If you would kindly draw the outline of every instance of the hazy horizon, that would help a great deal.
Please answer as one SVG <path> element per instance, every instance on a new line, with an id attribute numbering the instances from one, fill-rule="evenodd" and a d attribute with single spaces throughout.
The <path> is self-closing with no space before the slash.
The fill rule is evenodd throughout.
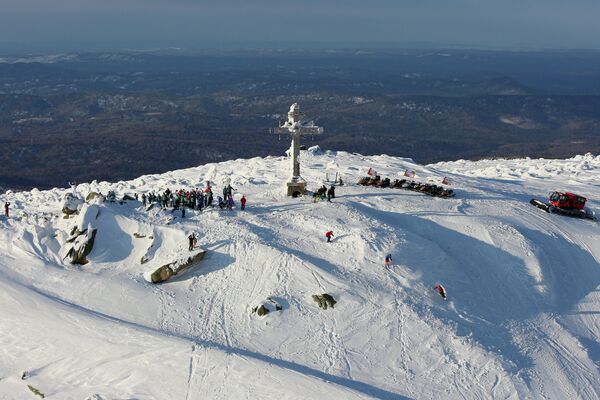
<path id="1" fill-rule="evenodd" d="M 600 49 L 600 26 L 595 19 L 600 13 L 600 3 L 589 0 L 575 0 L 567 3 L 556 0 L 532 0 L 526 4 L 513 0 L 500 3 L 487 1 L 457 0 L 451 3 L 437 0 L 407 1 L 382 0 L 366 3 L 349 0 L 332 0 L 324 4 L 313 0 L 306 0 L 300 4 L 280 1 L 258 0 L 250 3 L 239 0 L 232 0 L 218 4 L 189 0 L 135 0 L 94 2 L 90 0 L 55 0 L 51 4 L 37 0 L 23 0 L 18 3 L 0 0 L 0 51 L 45 51 L 169 47 L 217 48 L 244 48 L 261 47 L 284 48 L 369 47 L 422 48 L 469 48 L 513 50 L 542 49 Z"/>

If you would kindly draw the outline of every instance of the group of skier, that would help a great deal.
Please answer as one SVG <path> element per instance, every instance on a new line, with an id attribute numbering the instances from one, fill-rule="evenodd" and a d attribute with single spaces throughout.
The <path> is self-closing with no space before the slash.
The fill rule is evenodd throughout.
<path id="1" fill-rule="evenodd" d="M 447 299 L 446 291 L 443 285 L 438 283 L 432 288 L 437 291 L 440 296 L 445 300 Z M 392 254 L 387 254 L 384 258 L 384 267 L 389 269 L 392 265 L 393 260 L 392 258 Z M 325 235 L 327 239 L 327 243 L 330 243 L 332 238 L 334 237 L 333 231 L 330 230 L 325 233 Z"/>
<path id="2" fill-rule="evenodd" d="M 180 189 L 172 192 L 168 187 L 164 192 L 157 194 L 153 191 L 147 194 L 143 193 L 141 197 L 142 202 L 145 206 L 151 204 L 157 203 L 160 207 L 165 208 L 172 207 L 173 209 L 177 209 L 185 207 L 196 210 L 201 210 L 212 205 L 213 199 L 212 188 L 209 185 L 205 190 L 199 189 L 194 189 L 188 190 Z"/>
<path id="3" fill-rule="evenodd" d="M 212 207 L 214 201 L 212 187 L 208 181 L 204 189 L 199 188 L 189 190 L 181 189 L 174 191 L 168 188 L 162 192 L 157 194 L 153 191 L 149 193 L 142 193 L 141 198 L 143 205 L 157 204 L 163 208 L 173 208 L 173 210 L 181 209 L 182 213 L 182 217 L 184 217 L 186 208 L 200 211 L 208 207 Z M 223 190 L 223 197 L 217 195 L 217 203 L 220 208 L 225 208 L 232 209 L 235 204 L 233 198 L 233 193 L 234 189 L 228 183 Z M 240 200 L 242 210 L 245 210 L 246 200 L 245 195 Z"/>
<path id="4" fill-rule="evenodd" d="M 446 295 L 446 291 L 442 284 L 437 283 L 433 288 L 433 289 L 437 291 L 440 296 L 441 296 L 445 301 L 447 297 Z M 392 256 L 391 254 L 387 254 L 384 259 L 384 265 L 386 268 L 390 268 L 392 264 Z"/>
<path id="5" fill-rule="evenodd" d="M 328 190 L 325 185 L 321 185 L 323 186 L 316 191 L 314 193 L 313 191 L 312 202 L 315 203 L 319 200 L 324 200 L 326 197 L 328 202 L 331 202 L 331 198 L 335 198 L 335 187 L 333 184 Z"/>

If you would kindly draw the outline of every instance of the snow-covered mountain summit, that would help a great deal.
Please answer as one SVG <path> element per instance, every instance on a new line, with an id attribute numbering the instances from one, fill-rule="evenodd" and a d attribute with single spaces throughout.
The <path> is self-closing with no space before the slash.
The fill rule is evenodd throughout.
<path id="1" fill-rule="evenodd" d="M 302 156 L 302 175 L 313 190 L 338 173 L 344 181 L 331 202 L 283 196 L 283 187 L 289 173 L 289 159 L 274 157 L 235 160 L 114 183 L 100 182 L 78 184 L 78 194 L 115 192 L 118 197 L 204 187 L 207 180 L 213 183 L 216 198 L 228 180 L 235 189 L 235 209 L 188 210 L 182 219 L 180 212 L 154 207 L 148 210 L 138 201 L 96 203 L 67 218 L 61 210 L 63 198 L 71 188 L 1 194 L 0 201 L 10 203 L 10 217 L 0 220 L 0 399 L 35 398 L 34 388 L 50 399 L 272 399 L 371 398 L 395 399 L 514 398 L 589 399 L 600 398 L 600 223 L 550 214 L 528 205 L 530 197 L 543 198 L 553 190 L 571 191 L 587 197 L 589 207 L 600 210 L 600 157 L 587 154 L 566 160 L 496 160 L 447 162 L 423 166 L 403 158 L 305 150 Z M 370 168 L 394 180 L 407 170 L 416 171 L 416 180 L 439 184 L 446 176 L 457 196 L 445 200 L 406 190 L 355 185 Z M 206 257 L 194 268 L 158 286 L 147 281 L 148 272 L 189 255 L 187 236 L 196 231 L 200 248 L 207 250 Z M 94 225 L 97 234 L 86 265 L 71 265 L 65 258 L 75 231 Z M 251 311 L 269 297 L 283 309 L 260 317 Z M 337 301 L 334 308 L 320 309 L 312 296 L 328 293 Z M 449 297 L 445 302 L 432 288 L 441 282 Z M 382 264 L 386 253 L 394 257 L 389 271 Z M 245 212 L 238 209 L 241 194 L 248 199 Z M 328 244 L 323 234 L 331 229 L 335 236 Z"/>

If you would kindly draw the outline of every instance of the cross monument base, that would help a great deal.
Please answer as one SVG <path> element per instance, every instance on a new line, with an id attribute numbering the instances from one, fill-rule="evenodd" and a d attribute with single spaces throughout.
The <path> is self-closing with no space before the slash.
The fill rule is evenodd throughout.
<path id="1" fill-rule="evenodd" d="M 296 197 L 303 195 L 306 193 L 306 183 L 304 180 L 300 180 L 292 179 L 292 180 L 286 183 L 287 187 L 287 196 Z"/>

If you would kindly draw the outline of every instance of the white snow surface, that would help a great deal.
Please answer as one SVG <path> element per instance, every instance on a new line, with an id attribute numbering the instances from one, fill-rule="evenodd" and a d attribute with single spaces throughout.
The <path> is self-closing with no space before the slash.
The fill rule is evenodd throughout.
<path id="1" fill-rule="evenodd" d="M 0 218 L 0 399 L 36 398 L 26 385 L 36 388 L 48 399 L 453 399 L 520 398 L 545 399 L 600 398 L 600 223 L 550 214 L 527 204 L 531 197 L 543 199 L 553 190 L 569 190 L 589 198 L 588 206 L 600 209 L 600 157 L 588 154 L 565 160 L 524 159 L 445 162 L 424 166 L 406 158 L 302 151 L 302 177 L 316 190 L 327 174 L 341 173 L 346 185 L 338 187 L 334 201 L 312 203 L 310 197 L 288 198 L 282 195 L 290 161 L 282 157 L 242 159 L 138 178 L 128 182 L 79 184 L 76 189 L 84 198 L 89 191 L 128 194 L 202 186 L 207 179 L 214 183 L 215 197 L 229 177 L 238 203 L 242 193 L 248 198 L 247 209 L 188 211 L 185 219 L 156 207 L 148 212 L 137 201 L 86 206 L 82 215 L 63 218 L 60 201 L 70 189 L 6 193 L 0 199 L 12 203 L 10 218 Z M 445 200 L 403 190 L 364 187 L 354 184 L 371 168 L 394 180 L 407 169 L 417 171 L 416 180 L 438 182 L 448 176 L 457 197 Z M 199 235 L 199 247 L 208 251 L 198 267 L 157 286 L 147 282 L 143 276 L 160 266 L 189 255 L 186 238 L 192 230 Z M 97 228 L 95 245 L 85 266 L 74 266 L 63 260 L 74 225 Z M 250 310 L 269 296 L 284 307 L 261 318 Z M 338 301 L 334 309 L 320 310 L 310 295 L 328 293 Z M 446 302 L 431 288 L 441 282 L 449 294 Z M 391 252 L 395 265 L 386 271 L 382 259 Z M 324 232 L 334 230 L 333 243 L 326 243 Z"/>

